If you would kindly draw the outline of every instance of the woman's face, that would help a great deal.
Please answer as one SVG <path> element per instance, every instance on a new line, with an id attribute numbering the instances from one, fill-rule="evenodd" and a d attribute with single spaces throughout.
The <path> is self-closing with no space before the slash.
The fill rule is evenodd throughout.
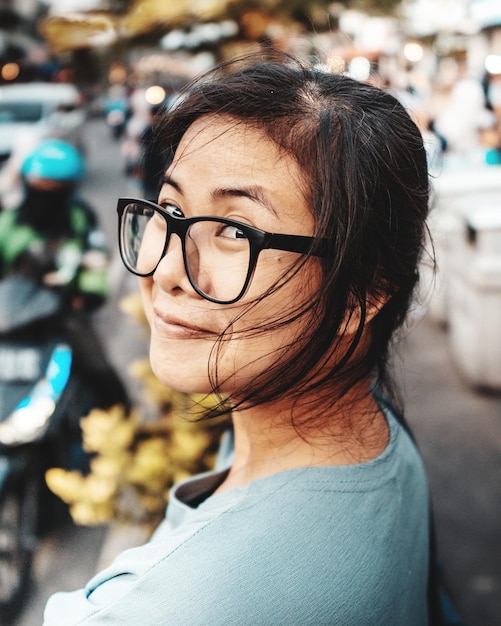
<path id="1" fill-rule="evenodd" d="M 298 254 L 274 250 L 264 250 L 260 254 L 250 287 L 242 299 L 231 305 L 215 304 L 204 299 L 195 292 L 185 272 L 179 236 L 173 234 L 166 253 L 152 277 L 139 279 L 146 316 L 151 328 L 150 360 L 156 376 L 168 386 L 186 392 L 210 392 L 209 369 L 213 367 L 213 348 L 222 331 L 226 331 L 217 356 L 217 372 L 222 392 L 238 395 L 238 389 L 275 363 L 282 348 L 301 335 L 307 322 L 307 316 L 282 327 L 274 327 L 274 322 L 302 303 L 307 303 L 318 286 L 319 276 L 317 261 L 310 261 L 281 287 L 252 306 L 248 305 L 261 295 L 289 268 L 298 260 Z M 186 132 L 167 171 L 159 197 L 159 204 L 178 215 L 188 217 L 205 215 L 231 218 L 270 232 L 303 235 L 313 235 L 314 221 L 302 191 L 301 173 L 294 159 L 284 153 L 259 130 L 222 116 L 211 116 L 197 120 Z M 260 332 L 249 332 L 259 326 Z"/>

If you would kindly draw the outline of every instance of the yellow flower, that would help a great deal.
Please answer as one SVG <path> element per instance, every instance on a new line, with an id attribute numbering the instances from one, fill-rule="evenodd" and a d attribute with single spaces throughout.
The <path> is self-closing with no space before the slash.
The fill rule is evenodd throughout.
<path id="1" fill-rule="evenodd" d="M 131 462 L 131 453 L 119 452 L 112 456 L 97 456 L 90 460 L 90 468 L 92 473 L 104 477 L 111 479 L 115 479 L 118 482 L 126 469 Z"/>
<path id="2" fill-rule="evenodd" d="M 180 460 L 185 463 L 190 463 L 203 455 L 210 442 L 209 434 L 205 430 L 185 429 L 180 428 L 173 431 L 172 436 L 172 443 L 170 452 L 173 458 Z"/>
<path id="3" fill-rule="evenodd" d="M 112 503 L 106 502 L 97 504 L 92 502 L 84 501 L 76 503 L 70 507 L 70 512 L 72 517 L 76 524 L 91 526 L 106 523 L 113 519 L 114 508 Z"/>
<path id="4" fill-rule="evenodd" d="M 127 479 L 135 484 L 140 485 L 150 493 L 162 493 L 172 485 L 171 479 L 172 471 L 169 456 L 170 447 L 168 441 L 159 437 L 142 441 L 138 445 L 127 473 Z"/>
<path id="5" fill-rule="evenodd" d="M 137 427 L 137 417 L 135 413 L 127 416 L 123 407 L 117 406 L 106 411 L 101 409 L 95 409 L 91 411 L 87 417 L 82 418 L 81 422 L 84 449 L 88 452 L 97 452 L 108 449 L 123 449 L 129 446 L 133 441 Z"/>
<path id="6" fill-rule="evenodd" d="M 104 504 L 113 499 L 116 493 L 117 485 L 116 481 L 110 478 L 109 478 L 91 473 L 85 478 L 85 493 L 89 501 L 98 504 Z"/>
<path id="7" fill-rule="evenodd" d="M 45 478 L 47 485 L 51 491 L 61 498 L 64 502 L 69 503 L 76 501 L 81 495 L 84 490 L 85 479 L 81 473 L 77 471 L 67 471 L 57 468 L 51 468 L 46 471 Z"/>

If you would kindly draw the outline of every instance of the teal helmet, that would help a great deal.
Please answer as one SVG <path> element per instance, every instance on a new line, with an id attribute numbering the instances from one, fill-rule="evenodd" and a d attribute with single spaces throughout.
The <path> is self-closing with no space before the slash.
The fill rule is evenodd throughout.
<path id="1" fill-rule="evenodd" d="M 75 184 L 82 180 L 85 172 L 85 167 L 83 158 L 76 148 L 70 144 L 59 140 L 51 140 L 43 143 L 36 147 L 32 153 L 26 158 L 21 167 L 21 173 L 23 177 L 57 181 L 64 183 Z"/>

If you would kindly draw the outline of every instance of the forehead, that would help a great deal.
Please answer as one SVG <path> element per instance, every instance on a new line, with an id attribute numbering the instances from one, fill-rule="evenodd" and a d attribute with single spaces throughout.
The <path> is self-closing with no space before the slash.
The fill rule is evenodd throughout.
<path id="1" fill-rule="evenodd" d="M 183 136 L 177 148 L 172 166 L 176 167 L 186 162 L 191 165 L 208 158 L 212 161 L 219 158 L 219 167 L 230 166 L 235 171 L 251 166 L 259 170 L 265 170 L 270 167 L 278 167 L 284 170 L 289 169 L 298 181 L 301 177 L 299 166 L 294 158 L 283 150 L 266 135 L 264 130 L 245 122 L 224 115 L 210 115 L 198 119 L 189 127 Z"/>
<path id="2" fill-rule="evenodd" d="M 245 122 L 221 115 L 201 117 L 189 127 L 179 144 L 172 163 L 167 172 L 167 177 L 181 190 L 186 199 L 207 206 L 210 199 L 219 198 L 233 199 L 232 204 L 240 197 L 255 199 L 254 207 L 264 206 L 283 221 L 288 222 L 284 227 L 293 227 L 295 233 L 297 224 L 304 224 L 305 232 L 313 229 L 313 218 L 301 170 L 296 159 L 268 138 L 263 130 Z"/>

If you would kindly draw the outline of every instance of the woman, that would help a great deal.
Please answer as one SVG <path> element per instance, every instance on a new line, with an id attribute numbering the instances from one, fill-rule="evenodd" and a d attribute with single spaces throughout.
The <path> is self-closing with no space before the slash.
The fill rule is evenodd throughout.
<path id="1" fill-rule="evenodd" d="M 232 407 L 234 442 L 227 468 L 185 481 L 172 490 L 167 516 L 148 545 L 127 551 L 79 592 L 54 595 L 46 608 L 45 624 L 167 624 L 422 625 L 427 623 L 428 513 L 426 479 L 418 453 L 382 393 L 395 399 L 387 364 L 390 341 L 404 320 L 416 285 L 428 204 L 426 156 L 418 129 L 392 95 L 346 77 L 310 70 L 287 58 L 282 60 L 229 64 L 194 84 L 160 122 L 156 131 L 166 153 L 165 174 L 157 203 L 130 199 L 119 200 L 121 255 L 128 269 L 137 274 L 151 333 L 150 360 L 156 374 L 165 384 L 185 392 L 218 392 Z"/>

